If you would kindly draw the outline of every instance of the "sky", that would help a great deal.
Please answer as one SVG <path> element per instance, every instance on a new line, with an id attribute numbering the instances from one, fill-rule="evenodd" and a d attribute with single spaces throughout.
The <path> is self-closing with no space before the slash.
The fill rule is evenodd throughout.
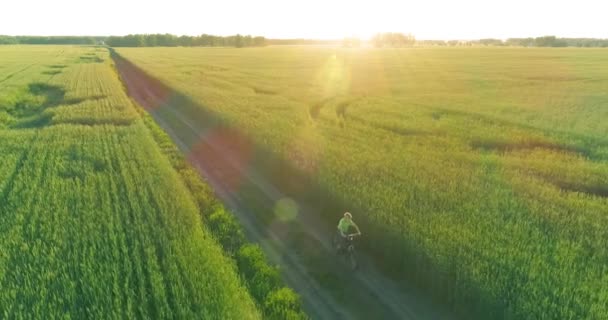
<path id="1" fill-rule="evenodd" d="M 15 35 L 123 35 L 135 33 L 169 33 L 179 35 L 198 35 L 204 33 L 218 35 L 247 34 L 264 36 L 268 38 L 299 38 L 338 39 L 349 36 L 368 38 L 378 32 L 397 32 L 412 33 L 419 39 L 469 39 L 522 37 L 552 35 L 563 37 L 585 37 L 608 38 L 608 20 L 604 17 L 608 9 L 608 0 L 503 0 L 419 0 L 415 1 L 379 0 L 215 0 L 144 0 L 1 0 L 0 34 Z"/>

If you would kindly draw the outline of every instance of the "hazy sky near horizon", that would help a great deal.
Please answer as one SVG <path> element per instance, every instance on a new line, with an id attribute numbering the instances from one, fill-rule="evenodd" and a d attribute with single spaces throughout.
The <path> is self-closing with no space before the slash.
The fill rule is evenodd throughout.
<path id="1" fill-rule="evenodd" d="M 1 5 L 0 34 L 17 35 L 123 35 L 133 33 L 165 33 L 195 35 L 206 33 L 219 35 L 244 34 L 260 35 L 272 38 L 341 38 L 347 36 L 369 37 L 378 32 L 410 32 L 420 39 L 468 39 L 521 37 L 551 35 L 566 37 L 587 37 L 608 38 L 608 21 L 605 17 L 608 7 L 608 1 L 598 0 L 565 1 L 561 0 L 419 0 L 415 1 L 375 0 L 305 0 L 301 1 L 279 0 L 223 0 L 219 1 L 185 0 L 160 1 L 154 0 L 107 0 L 103 1 L 71 0 L 4 0 Z"/>

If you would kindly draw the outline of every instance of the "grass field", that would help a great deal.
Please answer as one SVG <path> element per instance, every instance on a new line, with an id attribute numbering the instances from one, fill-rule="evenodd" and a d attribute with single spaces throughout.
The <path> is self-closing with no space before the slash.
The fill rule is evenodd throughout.
<path id="1" fill-rule="evenodd" d="M 603 49 L 464 48 L 357 50 L 315 47 L 272 47 L 251 49 L 151 48 L 116 51 L 155 77 L 201 104 L 200 110 L 188 110 L 194 120 L 214 113 L 246 134 L 260 148 L 271 151 L 311 178 L 317 187 L 354 214 L 369 239 L 365 246 L 391 273 L 417 283 L 445 301 L 462 315 L 480 318 L 533 319 L 600 319 L 608 317 L 607 229 L 608 215 L 608 56 Z M 324 211 L 327 224 L 336 223 L 341 212 Z"/>
<path id="2" fill-rule="evenodd" d="M 237 268 L 202 224 L 199 207 L 184 181 L 169 161 L 125 92 L 111 64 L 107 49 L 90 47 L 48 46 L 0 46 L 0 215 L 0 318 L 11 319 L 56 318 L 164 318 L 247 319 L 261 318 L 261 312 L 240 279 Z"/>

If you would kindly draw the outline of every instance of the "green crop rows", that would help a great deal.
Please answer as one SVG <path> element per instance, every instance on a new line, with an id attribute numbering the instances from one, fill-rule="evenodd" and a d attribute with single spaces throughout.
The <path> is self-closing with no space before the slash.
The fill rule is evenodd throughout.
<path id="1" fill-rule="evenodd" d="M 227 256 L 201 221 L 200 212 L 205 210 L 188 189 L 194 179 L 187 184 L 156 140 L 159 134 L 152 134 L 150 125 L 127 97 L 104 48 L 59 46 L 7 46 L 0 49 L 0 319 L 63 318 L 87 319 L 154 318 L 255 319 L 268 312 L 258 306 L 246 288 L 253 285 L 241 283 L 243 268 Z M 298 297 L 284 287 L 269 295 L 274 312 L 281 315 L 281 299 L 287 299 L 294 309 L 298 308 Z M 256 246 L 242 245 L 257 254 L 250 263 L 264 264 Z M 236 258 L 245 259 L 249 255 L 241 254 Z"/>
<path id="2" fill-rule="evenodd" d="M 312 178 L 317 186 L 333 195 L 362 222 L 369 252 L 382 259 L 391 273 L 414 281 L 448 303 L 464 317 L 546 319 L 608 319 L 608 247 L 608 107 L 608 55 L 601 49 L 465 48 L 359 50 L 306 47 L 271 47 L 251 49 L 156 48 L 117 50 L 122 56 L 199 103 L 254 138 L 257 145 L 269 149 Z M 340 212 L 325 212 L 328 224 L 336 222 Z"/>

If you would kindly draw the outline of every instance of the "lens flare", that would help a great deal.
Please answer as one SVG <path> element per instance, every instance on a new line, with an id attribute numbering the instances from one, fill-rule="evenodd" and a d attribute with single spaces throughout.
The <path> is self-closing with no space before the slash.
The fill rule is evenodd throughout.
<path id="1" fill-rule="evenodd" d="M 278 201 L 275 205 L 274 211 L 275 215 L 280 221 L 287 222 L 293 220 L 297 217 L 299 209 L 297 203 L 293 200 L 289 198 L 283 198 Z"/>

